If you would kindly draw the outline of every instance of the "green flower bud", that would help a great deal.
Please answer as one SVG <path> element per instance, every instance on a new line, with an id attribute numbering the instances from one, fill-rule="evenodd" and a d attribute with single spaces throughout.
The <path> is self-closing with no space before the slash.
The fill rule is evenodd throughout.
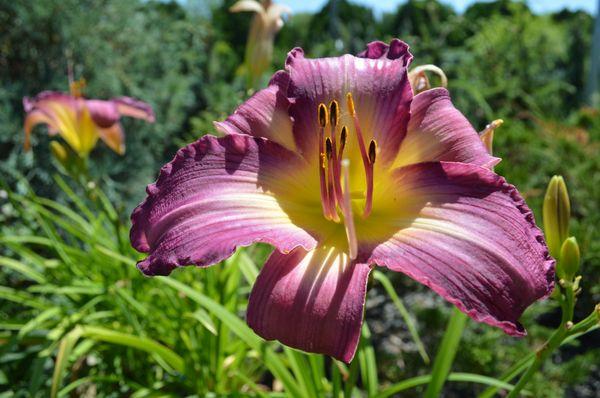
<path id="1" fill-rule="evenodd" d="M 51 152 L 54 157 L 63 167 L 67 168 L 69 163 L 69 154 L 66 148 L 62 144 L 55 140 L 50 142 L 50 148 Z"/>
<path id="2" fill-rule="evenodd" d="M 568 281 L 573 280 L 579 269 L 580 261 L 580 252 L 578 244 L 575 237 L 567 238 L 562 245 L 560 255 L 560 260 L 558 261 L 556 270 L 559 277 Z"/>
<path id="3" fill-rule="evenodd" d="M 570 203 L 566 186 L 562 176 L 553 176 L 549 184 L 545 195 L 543 207 L 543 221 L 546 240 L 551 255 L 557 259 L 559 257 L 562 244 L 568 236 L 569 231 Z"/>

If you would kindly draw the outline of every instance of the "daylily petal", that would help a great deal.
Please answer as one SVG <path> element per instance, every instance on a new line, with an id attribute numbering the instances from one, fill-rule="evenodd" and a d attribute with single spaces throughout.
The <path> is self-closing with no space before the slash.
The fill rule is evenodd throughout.
<path id="1" fill-rule="evenodd" d="M 57 132 L 54 122 L 54 119 L 47 114 L 40 110 L 31 110 L 27 115 L 24 122 L 25 140 L 24 146 L 26 151 L 30 149 L 30 137 L 32 129 L 36 126 L 40 124 L 47 124 L 49 132 L 52 135 L 56 134 Z"/>
<path id="2" fill-rule="evenodd" d="M 265 139 L 233 134 L 220 138 L 206 136 L 180 150 L 172 161 L 163 167 L 157 182 L 147 187 L 148 197 L 132 214 L 131 240 L 135 249 L 151 254 L 137 265 L 147 275 L 168 274 L 176 267 L 191 264 L 206 266 L 216 263 L 230 256 L 238 246 L 246 246 L 256 242 L 267 242 L 285 253 L 299 246 L 309 249 L 315 248 L 317 234 L 313 231 L 309 232 L 297 224 L 305 225 L 312 218 L 321 219 L 319 209 L 304 208 L 295 201 L 298 193 L 306 190 L 307 170 L 305 161 L 293 153 Z"/>
<path id="3" fill-rule="evenodd" d="M 549 255 L 542 233 L 535 225 L 533 215 L 516 189 L 502 178 L 485 168 L 463 163 L 433 162 L 407 166 L 394 171 L 395 184 L 382 194 L 388 201 L 373 211 L 369 221 L 377 226 L 371 229 L 371 243 L 362 242 L 363 250 L 372 243 L 372 254 L 368 263 L 374 263 L 405 274 L 429 287 L 474 319 L 500 328 L 510 335 L 524 335 L 526 330 L 517 322 L 525 308 L 537 300 L 551 294 L 554 277 L 554 261 Z"/>
<path id="4" fill-rule="evenodd" d="M 113 102 L 115 104 L 120 115 L 144 120 L 151 123 L 155 122 L 155 115 L 151 105 L 145 102 L 129 97 L 124 96 L 111 99 L 110 102 Z"/>
<path id="5" fill-rule="evenodd" d="M 449 161 L 471 163 L 491 168 L 501 160 L 489 154 L 476 131 L 465 117 L 453 105 L 448 92 L 445 88 L 435 88 L 421 93 L 415 96 L 411 105 L 411 114 L 406 136 L 402 142 L 393 167 L 398 167 L 422 162 L 435 161 Z"/>
<path id="6" fill-rule="evenodd" d="M 31 115 L 36 114 L 29 120 L 25 120 L 26 144 L 28 144 L 29 134 L 35 122 L 48 124 L 50 134 L 60 134 L 65 141 L 76 151 L 80 154 L 85 155 L 92 149 L 98 138 L 95 123 L 92 121 L 91 114 L 85 106 L 85 100 L 77 98 L 58 92 L 45 91 L 33 98 L 24 98 L 23 102 L 25 110 Z M 44 119 L 41 114 L 45 115 Z"/>
<path id="7" fill-rule="evenodd" d="M 408 51 L 409 48 L 407 44 L 398 39 L 392 39 L 389 45 L 381 41 L 376 41 L 368 43 L 365 50 L 357 55 L 358 57 L 374 59 L 386 58 L 391 60 L 400 59 L 404 62 L 406 67 L 408 67 L 412 59 L 412 55 Z"/>
<path id="8" fill-rule="evenodd" d="M 255 12 L 264 15 L 265 11 L 261 3 L 255 0 L 239 0 L 234 4 L 230 7 L 229 11 L 233 13 L 242 12 Z"/>
<path id="9" fill-rule="evenodd" d="M 112 126 L 104 128 L 98 128 L 98 134 L 101 140 L 111 149 L 115 152 L 121 155 L 125 154 L 125 138 L 124 133 L 122 127 L 120 123 L 114 123 Z"/>
<path id="10" fill-rule="evenodd" d="M 215 122 L 215 127 L 220 131 L 226 134 L 244 134 L 267 138 L 291 150 L 296 150 L 292 130 L 292 122 L 287 111 L 290 104 L 286 94 L 289 82 L 289 74 L 281 71 L 274 75 L 268 87 L 259 91 L 237 108 L 237 110 L 223 122 Z"/>
<path id="11" fill-rule="evenodd" d="M 247 322 L 256 333 L 268 340 L 276 339 L 289 346 L 307 351 L 326 354 L 346 362 L 351 362 L 359 340 L 364 308 L 366 288 L 370 268 L 367 264 L 351 262 L 347 256 L 332 249 L 322 248 L 307 252 L 300 247 L 287 254 L 274 251 L 260 273 L 250 295 L 247 313 Z"/>
<path id="12" fill-rule="evenodd" d="M 319 102 L 327 104 L 334 99 L 339 101 L 343 110 L 341 124 L 348 126 L 352 135 L 354 129 L 352 120 L 346 111 L 346 93 L 351 92 L 353 96 L 356 110 L 367 144 L 372 137 L 377 141 L 380 152 L 378 156 L 379 161 L 384 163 L 393 160 L 406 130 L 412 93 L 407 75 L 407 67 L 412 57 L 408 51 L 408 46 L 399 41 L 394 41 L 394 56 L 389 58 L 383 57 L 379 59 L 361 58 L 350 55 L 332 58 L 310 59 L 305 58 L 302 49 L 296 48 L 289 53 L 286 66 L 291 78 L 287 95 L 293 99 L 289 114 L 294 118 L 294 134 L 297 146 L 306 158 L 318 156 L 316 139 L 319 128 L 316 113 Z"/>
<path id="13" fill-rule="evenodd" d="M 109 127 L 113 125 L 120 119 L 120 115 L 117 109 L 116 104 L 111 101 L 99 100 L 85 100 L 85 103 L 88 109 L 93 120 L 98 127 L 105 128 Z"/>

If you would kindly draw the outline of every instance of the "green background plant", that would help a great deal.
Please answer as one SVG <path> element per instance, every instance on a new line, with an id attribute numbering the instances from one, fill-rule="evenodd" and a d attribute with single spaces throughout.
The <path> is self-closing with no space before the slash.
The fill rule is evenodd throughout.
<path id="1" fill-rule="evenodd" d="M 128 246 L 129 212 L 144 197 L 144 186 L 155 178 L 159 167 L 171 158 L 179 146 L 213 130 L 212 121 L 222 119 L 249 95 L 237 71 L 242 59 L 250 16 L 226 12 L 233 1 L 182 2 L 41 0 L 34 2 L 0 2 L 0 371 L 0 389 L 5 396 L 92 395 L 104 396 L 333 396 L 424 396 L 437 362 L 436 358 L 452 309 L 437 296 L 401 275 L 379 272 L 370 283 L 363 339 L 356 360 L 348 366 L 321 356 L 306 354 L 261 340 L 243 322 L 249 289 L 270 249 L 260 246 L 238 252 L 232 259 L 208 269 L 182 268 L 168 278 L 144 278 L 133 266 L 140 255 Z M 600 298 L 600 112 L 583 101 L 583 89 L 588 68 L 593 18 L 584 12 L 566 12 L 537 16 L 521 3 L 503 1 L 471 6 L 462 15 L 435 1 L 409 1 L 394 12 L 378 16 L 365 7 L 339 0 L 334 14 L 329 1 L 318 13 L 293 15 L 276 39 L 272 70 L 282 68 L 286 52 L 301 45 L 311 57 L 359 51 L 369 40 L 399 37 L 410 43 L 417 64 L 436 63 L 447 73 L 454 102 L 478 129 L 496 117 L 506 120 L 495 137 L 495 153 L 504 159 L 496 170 L 519 187 L 540 221 L 544 190 L 551 175 L 563 174 L 569 188 L 572 208 L 571 235 L 576 236 L 582 253 L 582 292 L 575 311 L 575 320 L 587 316 Z M 42 128 L 35 131 L 33 152 L 23 152 L 21 98 L 46 89 L 67 90 L 67 65 L 89 82 L 86 94 L 91 97 L 136 96 L 154 105 L 158 122 L 152 125 L 124 119 L 128 153 L 120 158 L 100 144 L 91 154 L 90 167 L 94 186 L 82 185 L 59 174 L 48 149 L 49 139 Z M 527 354 L 543 343 L 561 321 L 558 303 L 545 300 L 528 309 L 522 320 L 530 333 L 525 339 L 512 339 L 496 329 L 467 320 L 443 392 L 445 396 L 474 396 L 492 385 L 503 388 L 515 380 L 495 379 L 530 360 Z M 525 389 L 534 397 L 594 397 L 600 393 L 598 330 L 560 347 Z"/>

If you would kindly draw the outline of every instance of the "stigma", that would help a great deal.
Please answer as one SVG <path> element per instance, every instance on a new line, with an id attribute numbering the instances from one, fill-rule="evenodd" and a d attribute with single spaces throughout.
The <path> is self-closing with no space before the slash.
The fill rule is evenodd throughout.
<path id="1" fill-rule="evenodd" d="M 350 139 L 348 126 L 340 125 L 341 115 L 340 103 L 334 99 L 327 105 L 321 102 L 317 108 L 317 116 L 319 128 L 318 138 L 320 191 L 323 214 L 326 219 L 336 222 L 343 221 L 348 239 L 349 254 L 351 258 L 355 258 L 357 245 L 352 206 L 349 169 L 350 161 L 346 148 Z M 355 134 L 354 138 L 358 147 L 366 181 L 362 217 L 366 218 L 370 215 L 373 204 L 373 191 L 374 165 L 376 161 L 378 149 L 376 140 L 371 139 L 367 147 L 353 99 L 352 94 L 348 93 L 345 98 L 348 113 L 352 120 Z"/>

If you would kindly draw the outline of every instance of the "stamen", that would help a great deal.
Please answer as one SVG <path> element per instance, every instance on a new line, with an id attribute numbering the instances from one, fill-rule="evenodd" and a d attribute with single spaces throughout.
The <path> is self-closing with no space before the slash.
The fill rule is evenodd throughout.
<path id="1" fill-rule="evenodd" d="M 324 130 L 327 124 L 328 119 L 327 116 L 327 109 L 323 103 L 320 103 L 318 107 L 318 113 L 317 115 L 320 127 L 319 136 L 319 167 L 320 189 L 322 209 L 325 218 L 330 219 L 329 201 L 327 188 L 326 173 L 327 160 L 324 148 Z"/>
<path id="2" fill-rule="evenodd" d="M 352 95 L 349 91 L 346 97 L 348 110 L 353 119 L 357 139 L 365 173 L 367 191 L 364 211 L 362 216 L 366 218 L 370 214 L 372 205 L 373 183 L 373 165 L 376 155 L 376 144 L 374 140 L 371 141 L 369 148 L 369 153 L 367 153 L 362 132 L 356 112 Z M 373 161 L 371 161 L 371 152 L 373 152 Z"/>
<path id="3" fill-rule="evenodd" d="M 339 222 L 339 217 L 337 212 L 336 203 L 337 202 L 335 192 L 335 166 L 333 162 L 334 151 L 333 149 L 332 140 L 328 136 L 325 141 L 325 151 L 327 162 L 327 187 L 328 209 L 329 214 L 331 219 L 336 222 Z"/>
<path id="4" fill-rule="evenodd" d="M 353 261 L 357 256 L 357 240 L 355 227 L 351 205 L 349 167 L 350 161 L 347 159 L 343 159 L 341 163 L 343 186 L 343 201 L 344 205 L 342 207 L 344 219 L 344 223 L 346 231 L 348 243 L 349 256 Z"/>
<path id="5" fill-rule="evenodd" d="M 327 108 L 324 103 L 320 103 L 318 106 L 318 118 L 319 124 L 322 128 L 326 127 L 328 119 L 328 113 Z"/>
<path id="6" fill-rule="evenodd" d="M 330 102 L 330 108 L 329 106 L 330 114 L 330 120 L 331 126 L 335 128 L 338 125 L 339 121 L 340 114 L 339 110 L 339 106 L 338 101 L 334 100 Z"/>
<path id="7" fill-rule="evenodd" d="M 347 102 L 347 106 L 350 114 L 353 118 L 356 115 L 355 108 L 352 95 L 349 91 L 346 96 Z"/>
<path id="8" fill-rule="evenodd" d="M 365 205 L 363 213 L 363 218 L 367 218 L 370 214 L 372 209 L 373 187 L 374 175 L 374 164 L 376 159 L 377 151 L 377 144 L 375 140 L 371 140 L 370 143 L 368 153 L 369 161 L 369 165 L 365 168 L 367 188 L 366 191 L 366 196 Z"/>
<path id="9" fill-rule="evenodd" d="M 333 184 L 333 188 L 337 199 L 334 202 L 333 209 L 337 212 L 335 203 L 339 203 L 341 201 L 342 193 L 340 178 L 340 167 L 338 155 L 336 143 L 337 125 L 339 124 L 340 114 L 339 104 L 336 100 L 332 100 L 329 105 L 330 127 L 330 133 L 332 148 L 332 162 Z"/>
<path id="10" fill-rule="evenodd" d="M 375 140 L 371 140 L 370 142 L 368 154 L 369 160 L 371 164 L 374 164 L 376 159 L 377 145 Z"/>
<path id="11" fill-rule="evenodd" d="M 349 112 L 353 119 L 358 142 L 360 151 L 364 166 L 366 167 L 368 164 L 368 158 L 364 142 L 362 131 L 360 127 L 359 121 L 355 111 L 355 107 L 352 95 L 349 91 L 347 94 L 347 104 Z"/>
<path id="12" fill-rule="evenodd" d="M 333 150 L 332 149 L 332 142 L 330 138 L 331 137 L 327 137 L 325 141 L 325 152 L 328 160 L 330 160 L 331 159 Z"/>
<path id="13" fill-rule="evenodd" d="M 348 132 L 346 126 L 343 126 L 341 131 L 340 138 L 340 145 L 338 157 L 340 159 L 342 159 L 343 152 L 346 144 Z"/>

